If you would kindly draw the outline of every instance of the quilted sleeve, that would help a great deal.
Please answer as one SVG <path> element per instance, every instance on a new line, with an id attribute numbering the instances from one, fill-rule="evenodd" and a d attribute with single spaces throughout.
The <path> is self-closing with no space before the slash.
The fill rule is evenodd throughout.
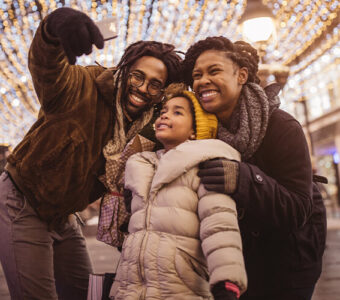
<path id="1" fill-rule="evenodd" d="M 247 288 L 247 279 L 242 250 L 242 243 L 237 219 L 236 204 L 230 196 L 206 191 L 202 185 L 198 189 L 198 194 L 200 198 L 198 207 L 198 211 L 200 220 L 200 236 L 202 243 L 202 248 L 207 261 L 210 278 L 210 286 L 212 287 L 219 282 L 227 280 L 237 284 L 242 294 Z"/>

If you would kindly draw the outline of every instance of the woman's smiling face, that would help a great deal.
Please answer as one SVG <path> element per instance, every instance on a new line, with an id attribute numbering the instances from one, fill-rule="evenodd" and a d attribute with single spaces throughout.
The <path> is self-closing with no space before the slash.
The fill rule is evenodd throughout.
<path id="1" fill-rule="evenodd" d="M 241 68 L 234 63 L 231 59 L 226 56 L 226 52 L 215 50 L 208 50 L 203 52 L 197 59 L 192 73 L 193 83 L 193 89 L 202 106 L 207 112 L 214 113 L 220 121 L 228 119 L 236 105 L 243 85 L 247 80 L 248 76 L 248 72 L 246 68 Z"/>
<path id="2" fill-rule="evenodd" d="M 190 104 L 188 99 L 184 97 L 174 97 L 166 102 L 161 110 L 160 115 L 156 120 L 155 125 L 156 137 L 163 145 L 166 150 L 173 148 L 187 140 L 194 138 L 193 117 Z"/>

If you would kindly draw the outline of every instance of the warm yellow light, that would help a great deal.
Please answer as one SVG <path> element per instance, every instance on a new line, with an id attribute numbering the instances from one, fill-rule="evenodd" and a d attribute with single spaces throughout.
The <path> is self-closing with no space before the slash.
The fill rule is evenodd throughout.
<path id="1" fill-rule="evenodd" d="M 257 18 L 249 19 L 243 22 L 242 27 L 243 36 L 247 39 L 252 42 L 264 41 L 268 40 L 274 31 L 275 29 L 275 25 L 272 18 L 268 17 L 261 17 Z"/>

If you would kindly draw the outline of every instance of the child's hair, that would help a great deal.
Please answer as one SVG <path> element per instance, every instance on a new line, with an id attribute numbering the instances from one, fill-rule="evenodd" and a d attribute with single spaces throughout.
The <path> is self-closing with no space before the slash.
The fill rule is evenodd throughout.
<path id="1" fill-rule="evenodd" d="M 237 41 L 234 43 L 228 39 L 222 36 L 216 37 L 209 37 L 203 40 L 198 41 L 189 48 L 186 53 L 185 58 L 182 63 L 183 70 L 184 82 L 190 86 L 192 86 L 193 82 L 192 76 L 192 72 L 197 59 L 204 51 L 211 50 L 216 50 L 225 52 L 226 56 L 227 57 L 240 67 L 245 67 L 248 71 L 248 78 L 247 82 L 259 83 L 261 81 L 257 76 L 259 60 L 259 57 L 256 49 L 249 44 L 243 41 Z"/>
<path id="2" fill-rule="evenodd" d="M 173 98 L 178 97 L 182 97 L 186 98 L 189 102 L 191 108 L 191 112 L 193 117 L 193 128 L 196 135 L 196 139 L 204 139 L 215 138 L 217 133 L 217 126 L 218 122 L 215 115 L 204 111 L 196 97 L 194 93 L 189 91 L 184 83 L 173 83 L 168 86 L 165 90 L 164 95 L 164 103 Z"/>

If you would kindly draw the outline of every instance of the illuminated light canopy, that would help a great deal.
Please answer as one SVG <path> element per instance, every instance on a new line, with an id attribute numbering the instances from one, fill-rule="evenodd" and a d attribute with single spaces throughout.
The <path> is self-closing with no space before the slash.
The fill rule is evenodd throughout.
<path id="1" fill-rule="evenodd" d="M 234 41 L 242 39 L 241 22 L 246 21 L 247 11 L 254 0 L 92 0 L 37 0 L 33 1 L 17 0 L 0 0 L 0 144 L 9 144 L 13 147 L 19 142 L 35 120 L 40 107 L 27 66 L 27 56 L 29 47 L 40 21 L 49 13 L 59 7 L 66 6 L 83 11 L 96 21 L 113 16 L 117 18 L 119 26 L 118 38 L 105 43 L 104 49 L 99 50 L 94 47 L 91 54 L 77 59 L 77 64 L 83 65 L 94 64 L 96 60 L 105 67 L 114 66 L 119 60 L 128 44 L 140 40 L 155 40 L 174 44 L 177 49 L 185 52 L 191 44 L 208 36 L 225 36 Z M 329 65 L 338 54 L 336 47 L 339 40 L 339 14 L 340 6 L 338 0 L 291 0 L 255 0 L 268 10 L 275 17 L 277 43 L 269 42 L 265 50 L 265 61 L 269 64 L 279 64 L 289 66 L 291 76 L 297 81 L 303 69 L 317 61 L 324 64 L 320 57 L 327 52 L 331 56 Z M 321 38 L 325 41 L 313 49 L 313 43 Z"/>

